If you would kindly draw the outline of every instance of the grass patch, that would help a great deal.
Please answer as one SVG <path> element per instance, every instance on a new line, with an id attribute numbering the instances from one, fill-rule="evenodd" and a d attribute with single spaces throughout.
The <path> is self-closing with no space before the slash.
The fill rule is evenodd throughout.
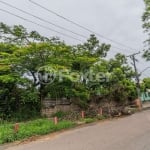
<path id="1" fill-rule="evenodd" d="M 19 123 L 19 130 L 16 134 L 14 131 L 14 123 L 10 122 L 2 121 L 0 121 L 0 144 L 2 144 L 16 141 L 17 140 L 21 140 L 26 139 L 33 136 L 39 135 L 43 135 L 54 132 L 59 131 L 63 129 L 74 127 L 77 123 L 74 122 L 76 121 L 67 121 L 60 119 L 66 116 L 66 113 L 58 112 L 53 116 L 57 116 L 59 119 L 60 120 L 58 124 L 56 125 L 50 120 L 45 118 L 33 120 L 31 121 L 23 122 Z M 98 116 L 94 118 L 90 118 L 78 119 L 83 123 L 90 123 L 94 122 L 98 120 L 103 120 L 107 118 L 107 116 Z"/>
<path id="2" fill-rule="evenodd" d="M 97 118 L 99 120 L 104 120 L 108 118 L 108 116 L 100 115 L 98 115 Z"/>
<path id="3" fill-rule="evenodd" d="M 83 122 L 86 123 L 91 123 L 96 121 L 96 118 L 85 118 L 80 120 Z"/>
<path id="4" fill-rule="evenodd" d="M 31 121 L 24 123 L 20 123 L 19 126 L 19 131 L 16 133 L 14 133 L 13 126 L 14 128 L 14 124 L 10 123 L 10 124 L 8 123 L 0 124 L 0 144 L 2 144 L 15 141 L 18 140 L 20 140 L 31 137 L 32 136 L 39 135 L 43 135 L 57 131 L 75 126 L 75 123 L 70 121 L 62 121 L 60 122 L 56 125 L 51 121 L 47 119 L 39 119 L 37 120 Z"/>

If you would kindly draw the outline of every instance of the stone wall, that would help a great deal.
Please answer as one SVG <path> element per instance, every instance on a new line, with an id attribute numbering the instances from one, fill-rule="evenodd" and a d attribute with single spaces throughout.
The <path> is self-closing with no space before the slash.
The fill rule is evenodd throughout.
<path id="1" fill-rule="evenodd" d="M 50 117 L 53 114 L 59 111 L 68 112 L 68 111 L 75 112 L 80 112 L 81 110 L 81 109 L 72 103 L 71 102 L 70 100 L 66 99 L 61 99 L 57 100 L 53 99 L 46 99 L 48 100 L 43 100 L 42 114 L 44 116 Z M 118 106 L 118 103 L 113 101 L 112 101 L 108 103 L 108 101 L 106 100 L 102 100 L 98 103 L 93 102 L 89 103 L 89 108 L 85 111 L 88 113 L 98 113 L 101 107 L 103 111 L 103 114 L 109 114 L 111 113 L 120 111 L 122 108 L 122 106 Z"/>
<path id="2" fill-rule="evenodd" d="M 41 112 L 43 116 L 45 116 L 49 117 L 54 113 L 55 113 L 59 111 L 65 111 L 63 112 L 74 111 L 78 109 L 78 108 L 69 101 L 71 100 L 68 100 L 64 99 L 66 100 L 60 99 L 62 100 L 58 100 L 46 99 L 48 100 L 43 100 L 42 102 L 43 108 L 42 106 L 42 110 Z"/>

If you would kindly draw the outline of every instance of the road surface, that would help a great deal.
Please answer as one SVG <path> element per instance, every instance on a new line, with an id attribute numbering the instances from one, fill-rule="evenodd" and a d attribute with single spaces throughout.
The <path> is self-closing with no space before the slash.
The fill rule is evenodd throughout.
<path id="1" fill-rule="evenodd" d="M 53 137 L 45 138 L 41 140 L 9 148 L 7 149 L 10 150 L 150 150 L 150 110 L 148 110 L 138 113 L 137 113 L 131 116 L 119 119 L 117 119 L 110 121 L 106 121 L 98 123 L 81 128 L 79 128 L 59 134 Z"/>

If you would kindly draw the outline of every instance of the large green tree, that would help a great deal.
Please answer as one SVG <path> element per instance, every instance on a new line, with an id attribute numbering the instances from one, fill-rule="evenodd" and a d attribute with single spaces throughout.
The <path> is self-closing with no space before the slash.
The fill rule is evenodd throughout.
<path id="1" fill-rule="evenodd" d="M 74 103 L 78 104 L 81 108 L 86 108 L 91 100 L 93 96 L 97 95 L 108 99 L 108 101 L 115 100 L 119 102 L 123 102 L 129 99 L 134 99 L 135 91 L 135 86 L 132 81 L 132 77 L 134 73 L 128 64 L 125 56 L 121 54 L 117 54 L 114 59 L 106 59 L 107 53 L 109 52 L 111 45 L 99 42 L 95 35 L 91 35 L 87 41 L 79 45 L 70 46 L 56 38 L 48 38 L 41 36 L 38 32 L 34 31 L 29 32 L 22 26 L 13 26 L 11 27 L 1 22 L 0 27 L 1 42 L 0 43 L 0 83 L 1 87 L 0 92 L 0 108 L 4 108 L 3 112 L 8 115 L 16 113 L 21 114 L 31 114 L 35 111 L 40 111 L 41 105 L 41 100 L 47 97 L 54 98 L 70 98 L 75 99 Z M 53 83 L 48 81 L 54 78 Z"/>

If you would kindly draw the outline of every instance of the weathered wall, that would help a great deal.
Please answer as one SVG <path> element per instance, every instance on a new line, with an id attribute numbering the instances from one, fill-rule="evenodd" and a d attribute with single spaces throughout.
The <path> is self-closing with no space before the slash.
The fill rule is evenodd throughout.
<path id="1" fill-rule="evenodd" d="M 78 109 L 77 106 L 73 105 L 69 100 L 56 100 L 58 101 L 50 100 L 43 100 L 42 104 L 43 104 L 42 110 L 41 112 L 43 116 L 45 116 L 50 117 L 52 114 L 57 112 L 60 111 L 68 112 L 69 111 L 74 111 Z"/>

